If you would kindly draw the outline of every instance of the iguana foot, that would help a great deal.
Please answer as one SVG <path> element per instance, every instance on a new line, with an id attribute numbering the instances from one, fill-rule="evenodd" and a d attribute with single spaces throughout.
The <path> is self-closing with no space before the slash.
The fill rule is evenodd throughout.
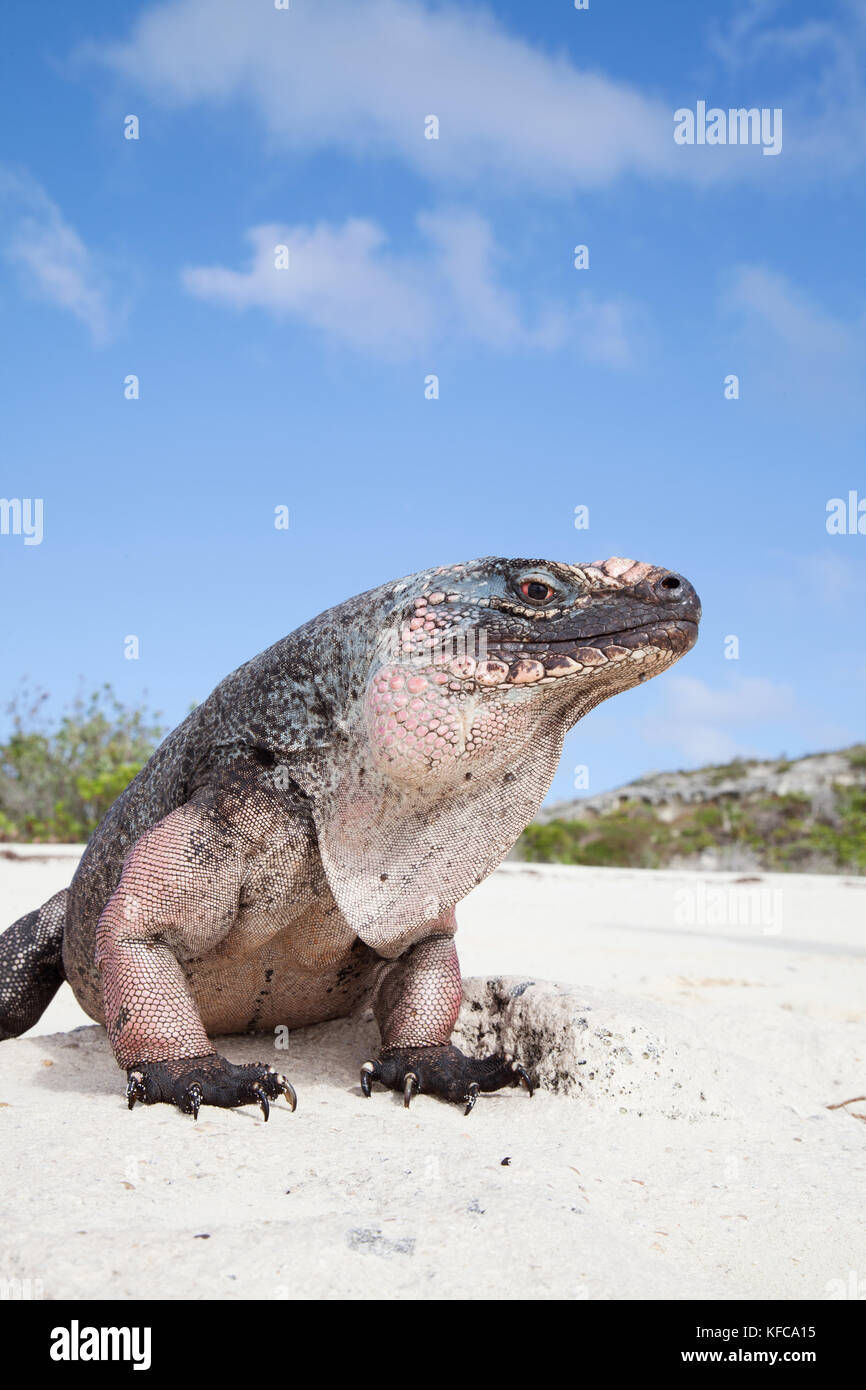
<path id="1" fill-rule="evenodd" d="M 157 1062 L 147 1061 L 135 1064 L 127 1069 L 128 1080 L 126 1093 L 130 1110 L 138 1102 L 145 1104 L 172 1103 L 185 1113 L 190 1113 L 197 1119 L 201 1104 L 230 1108 L 251 1103 L 259 1104 L 266 1122 L 269 1115 L 269 1101 L 285 1093 L 292 1112 L 297 1106 L 296 1094 L 289 1081 L 272 1067 L 262 1064 L 234 1064 L 214 1052 L 206 1055 Z"/>
<path id="2" fill-rule="evenodd" d="M 415 1093 L 427 1093 L 466 1105 L 464 1114 L 468 1115 L 473 1108 L 480 1091 L 490 1092 L 509 1086 L 524 1085 L 531 1096 L 534 1088 L 527 1071 L 508 1054 L 495 1055 L 482 1059 L 470 1059 L 452 1045 L 434 1045 L 423 1047 L 387 1047 L 377 1060 L 365 1062 L 360 1072 L 361 1087 L 365 1096 L 371 1096 L 373 1082 L 377 1081 L 393 1090 L 402 1091 L 407 1109 Z"/>

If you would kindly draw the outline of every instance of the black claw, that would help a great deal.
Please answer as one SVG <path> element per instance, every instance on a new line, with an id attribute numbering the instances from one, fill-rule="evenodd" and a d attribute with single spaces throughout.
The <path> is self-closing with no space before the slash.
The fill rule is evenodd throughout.
<path id="1" fill-rule="evenodd" d="M 130 1110 L 137 1104 L 173 1103 L 184 1113 L 197 1119 L 201 1106 L 206 1105 L 229 1109 L 252 1103 L 260 1105 L 265 1122 L 270 1116 L 270 1102 L 285 1094 L 291 1112 L 297 1108 L 297 1094 L 288 1079 L 271 1066 L 256 1064 L 233 1064 L 216 1053 L 159 1062 L 136 1062 L 127 1068 L 126 1096 Z"/>
<path id="2" fill-rule="evenodd" d="M 405 1107 L 409 1108 L 416 1094 L 437 1096 L 449 1101 L 463 1104 L 466 1116 L 472 1111 L 481 1092 L 492 1092 L 522 1084 L 532 1096 L 534 1084 L 527 1070 L 510 1054 L 470 1059 L 451 1044 L 426 1044 L 417 1046 L 387 1045 L 378 1060 L 364 1062 L 360 1072 L 360 1082 L 363 1096 L 370 1097 L 374 1081 L 402 1093 Z"/>
<path id="3" fill-rule="evenodd" d="M 527 1071 L 521 1064 L 515 1064 L 514 1069 L 519 1077 L 522 1085 L 527 1089 L 530 1098 L 533 1096 L 535 1088 Z"/>
<path id="4" fill-rule="evenodd" d="M 145 1096 L 145 1090 L 142 1078 L 137 1074 L 133 1074 L 129 1076 L 126 1092 L 129 1110 L 133 1109 L 136 1101 L 144 1102 Z"/>

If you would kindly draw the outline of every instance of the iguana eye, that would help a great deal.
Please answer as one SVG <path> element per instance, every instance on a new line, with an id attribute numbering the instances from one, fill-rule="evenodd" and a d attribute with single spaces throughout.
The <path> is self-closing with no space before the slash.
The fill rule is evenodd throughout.
<path id="1" fill-rule="evenodd" d="M 520 586 L 521 593 L 532 602 L 541 603 L 547 602 L 554 596 L 555 590 L 549 585 L 539 580 L 530 579 L 522 582 Z"/>

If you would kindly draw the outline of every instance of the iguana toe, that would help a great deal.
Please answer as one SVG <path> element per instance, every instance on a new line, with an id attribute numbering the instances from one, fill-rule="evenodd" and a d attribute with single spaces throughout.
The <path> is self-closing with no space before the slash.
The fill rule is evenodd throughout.
<path id="1" fill-rule="evenodd" d="M 155 1062 L 140 1062 L 129 1068 L 126 1093 L 130 1110 L 138 1102 L 145 1104 L 173 1103 L 183 1112 L 197 1117 L 202 1104 L 230 1108 L 252 1103 L 259 1104 L 266 1122 L 270 1112 L 269 1101 L 285 1095 L 292 1112 L 297 1106 L 297 1097 L 291 1083 L 273 1068 L 264 1064 L 234 1064 L 215 1053 L 202 1056 Z"/>
<path id="2" fill-rule="evenodd" d="M 129 1069 L 126 1091 L 129 1110 L 133 1108 L 136 1102 L 146 1103 L 146 1090 L 142 1073 L 136 1069 Z"/>
<path id="3" fill-rule="evenodd" d="M 385 1049 L 377 1060 L 364 1062 L 360 1075 L 362 1093 L 369 1098 L 374 1081 L 403 1094 L 406 1109 L 417 1093 L 431 1094 L 465 1106 L 464 1115 L 470 1113 L 481 1091 L 489 1092 L 523 1084 L 531 1096 L 535 1087 L 526 1069 L 508 1054 L 500 1054 L 481 1059 L 469 1058 L 452 1045 L 433 1045 L 425 1047 L 392 1047 Z"/>
<path id="4" fill-rule="evenodd" d="M 196 1121 L 203 1098 L 203 1094 L 201 1088 L 197 1083 L 192 1083 L 182 1095 L 179 1103 L 182 1110 L 186 1113 L 192 1113 Z"/>

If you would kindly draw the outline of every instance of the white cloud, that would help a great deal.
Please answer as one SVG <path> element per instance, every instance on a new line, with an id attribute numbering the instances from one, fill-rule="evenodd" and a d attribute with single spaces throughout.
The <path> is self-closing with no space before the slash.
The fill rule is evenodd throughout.
<path id="1" fill-rule="evenodd" d="M 447 283 L 475 336 L 490 345 L 512 343 L 523 334 L 514 297 L 504 292 L 493 280 L 493 264 L 499 255 L 489 224 L 476 213 L 421 214 L 417 224 L 435 247 L 438 272 Z"/>
<path id="2" fill-rule="evenodd" d="M 866 8 L 861 0 L 824 0 L 802 19 L 783 22 L 790 8 L 783 0 L 748 0 L 722 23 L 716 23 L 711 30 L 711 49 L 738 77 L 760 65 L 763 78 L 780 91 L 780 79 L 785 85 L 786 95 L 781 102 L 785 113 L 787 149 L 798 167 L 810 164 L 824 175 L 830 167 L 845 174 L 862 164 L 866 152 Z"/>
<path id="3" fill-rule="evenodd" d="M 804 581 L 812 585 L 827 604 L 835 604 L 848 599 L 853 595 L 862 595 L 866 586 L 863 562 L 843 555 L 824 552 L 795 558 L 795 562 Z"/>
<path id="4" fill-rule="evenodd" d="M 338 228 L 321 223 L 311 228 L 268 224 L 251 229 L 246 235 L 253 248 L 252 262 L 246 270 L 239 271 L 218 267 L 187 268 L 182 275 L 186 288 L 197 297 L 239 309 L 260 307 L 279 317 L 293 317 L 319 329 L 354 348 L 371 351 L 388 358 L 398 358 L 423 346 L 431 338 L 431 306 L 427 295 L 413 284 L 412 266 L 385 250 L 385 233 L 369 220 L 351 219 Z M 275 249 L 284 245 L 289 247 L 290 259 L 288 269 L 275 269 Z"/>
<path id="5" fill-rule="evenodd" d="M 579 301 L 575 314 L 575 329 L 579 342 L 579 350 L 586 359 L 599 361 L 611 366 L 627 366 L 632 359 L 632 343 L 638 331 L 638 321 L 641 316 L 636 307 L 622 300 L 599 301 L 585 294 Z"/>
<path id="6" fill-rule="evenodd" d="M 699 678 L 684 676 L 671 676 L 666 683 L 660 712 L 648 717 L 644 726 L 646 734 L 675 748 L 689 760 L 698 763 L 724 762 L 739 756 L 754 756 L 756 747 L 748 736 L 753 730 L 769 723 L 774 725 L 795 713 L 795 700 L 791 687 L 763 677 L 733 677 L 725 688 L 712 688 Z"/>
<path id="7" fill-rule="evenodd" d="M 842 420 L 848 412 L 862 418 L 863 408 L 862 378 L 866 365 L 866 309 L 859 307 L 843 318 L 829 314 L 782 275 L 762 266 L 738 266 L 719 302 L 722 311 L 739 320 L 737 335 L 727 350 L 738 360 L 737 372 L 746 371 L 748 388 L 753 397 L 783 397 L 791 410 L 808 415 L 816 402 L 825 414 L 831 403 L 835 419 Z"/>
<path id="8" fill-rule="evenodd" d="M 706 100 L 728 107 L 733 74 L 762 63 L 755 105 L 784 109 L 785 165 L 741 146 L 677 147 L 673 140 L 673 114 L 683 92 L 666 101 L 516 35 L 491 13 L 468 3 L 430 6 L 422 0 L 296 0 L 289 11 L 278 11 L 266 0 L 166 0 L 141 12 L 125 42 L 81 44 L 78 54 L 107 66 L 166 106 L 249 104 L 277 147 L 301 150 L 337 149 L 399 157 L 424 177 L 472 186 L 489 177 L 516 194 L 527 188 L 559 193 L 608 185 L 624 174 L 687 179 L 704 185 L 734 176 L 781 179 L 794 170 L 851 172 L 866 159 L 866 15 L 862 0 L 836 0 L 831 12 L 798 24 L 774 24 L 775 0 L 755 0 L 709 31 L 712 62 L 703 65 Z M 425 140 L 422 122 L 431 113 L 440 119 L 440 140 Z"/>
<path id="9" fill-rule="evenodd" d="M 399 156 L 425 177 L 470 184 L 488 175 L 510 184 L 559 191 L 606 185 L 624 172 L 717 177 L 725 161 L 695 161 L 673 143 L 672 106 L 595 71 L 579 70 L 566 56 L 553 56 L 510 33 L 491 14 L 466 6 L 431 9 L 416 0 L 297 0 L 290 11 L 233 0 L 171 0 L 141 14 L 127 43 L 85 46 L 84 52 L 138 83 L 160 103 L 177 106 L 242 99 L 252 105 L 275 143 L 303 150 L 334 148 Z M 434 113 L 440 120 L 440 139 L 424 139 L 424 119 Z"/>
<path id="10" fill-rule="evenodd" d="M 60 210 L 36 181 L 25 173 L 0 170 L 0 218 L 2 245 L 4 256 L 22 272 L 24 280 L 39 297 L 70 312 L 87 326 L 95 343 L 105 342 L 109 335 L 109 314 L 104 279 L 92 256 L 75 230 L 64 218 Z"/>
<path id="11" fill-rule="evenodd" d="M 812 17 L 800 25 L 788 26 L 771 24 L 783 7 L 784 0 L 746 0 L 723 22 L 716 22 L 711 29 L 711 48 L 731 67 L 738 68 L 757 61 L 761 56 L 785 51 L 792 52 L 813 51 L 816 45 L 834 35 L 833 26 Z"/>
<path id="12" fill-rule="evenodd" d="M 782 275 L 760 266 L 741 266 L 735 271 L 731 286 L 723 298 L 723 306 L 729 310 L 740 311 L 753 320 L 760 320 L 792 349 L 807 354 L 841 354 L 850 350 L 862 325 L 850 325 L 828 316 Z"/>
<path id="13" fill-rule="evenodd" d="M 398 255 L 389 248 L 383 229 L 367 219 L 350 219 L 341 225 L 320 223 L 312 227 L 266 224 L 247 231 L 253 258 L 244 270 L 216 266 L 186 268 L 182 282 L 196 297 L 236 309 L 261 308 L 278 318 L 293 319 L 319 330 L 341 344 L 394 361 L 420 354 L 437 341 L 466 339 L 500 350 L 573 348 L 582 357 L 617 367 L 630 361 L 629 333 L 636 312 L 623 300 L 600 301 L 585 293 L 573 311 L 546 310 L 535 324 L 525 321 L 517 298 L 500 284 L 495 271 L 504 259 L 486 220 L 473 213 L 453 209 L 419 216 L 418 226 L 430 245 L 429 254 Z M 276 268 L 276 249 L 289 247 L 289 268 Z"/>

